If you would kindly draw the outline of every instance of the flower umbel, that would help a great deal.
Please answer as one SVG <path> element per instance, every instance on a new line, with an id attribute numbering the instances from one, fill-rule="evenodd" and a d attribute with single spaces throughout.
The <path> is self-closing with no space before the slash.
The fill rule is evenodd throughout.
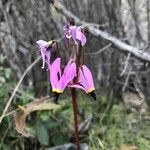
<path id="1" fill-rule="evenodd" d="M 79 40 L 80 41 L 82 46 L 84 46 L 86 42 L 86 37 L 85 36 L 81 31 L 81 27 L 73 26 L 64 26 L 64 33 L 66 38 L 69 39 L 72 37 L 76 45 L 77 44 L 78 44 L 77 40 Z"/>
<path id="2" fill-rule="evenodd" d="M 56 95 L 55 96 L 55 102 L 57 102 L 59 96 L 58 95 L 61 93 L 63 93 L 64 89 L 67 87 L 68 83 L 72 81 L 76 75 L 76 64 L 72 62 L 74 61 L 72 59 L 68 62 L 63 72 L 62 72 L 60 67 L 61 63 L 61 58 L 58 57 L 52 64 L 49 69 L 50 73 L 50 81 L 52 88 L 52 93 L 53 91 Z M 57 98 L 56 97 L 57 94 Z"/>
<path id="3" fill-rule="evenodd" d="M 80 69 L 79 67 L 79 75 L 77 84 L 74 84 L 69 87 L 79 88 L 83 90 L 88 94 L 92 96 L 95 101 L 96 99 L 96 94 L 94 93 L 95 89 L 93 79 L 91 72 L 87 66 L 83 65 Z"/>
<path id="4" fill-rule="evenodd" d="M 43 40 L 39 40 L 35 42 L 38 44 L 41 54 L 42 59 L 43 63 L 42 61 L 42 68 L 41 66 L 42 70 L 45 66 L 45 63 L 49 64 L 50 63 L 50 59 L 52 48 L 50 48 L 50 46 L 52 43 L 52 41 L 47 42 Z"/>

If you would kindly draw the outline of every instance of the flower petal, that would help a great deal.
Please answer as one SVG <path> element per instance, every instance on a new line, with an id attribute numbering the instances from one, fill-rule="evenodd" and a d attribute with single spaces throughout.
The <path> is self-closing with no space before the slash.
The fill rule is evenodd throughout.
<path id="1" fill-rule="evenodd" d="M 87 81 L 83 72 L 83 70 L 79 69 L 79 83 L 81 84 L 86 88 L 88 85 L 88 81 Z"/>
<path id="2" fill-rule="evenodd" d="M 45 60 L 46 62 L 45 58 L 45 54 L 41 49 L 40 53 L 41 51 L 42 63 L 42 67 L 40 68 L 44 69 L 45 65 Z"/>
<path id="3" fill-rule="evenodd" d="M 82 67 L 84 75 L 86 79 L 87 80 L 90 87 L 91 88 L 95 87 L 94 86 L 93 78 L 91 72 L 87 67 L 88 66 L 83 65 Z"/>
<path id="4" fill-rule="evenodd" d="M 38 45 L 41 52 L 42 62 L 43 60 L 42 64 L 42 68 L 46 67 L 45 66 L 45 63 L 48 63 L 46 64 L 50 63 L 51 49 L 48 48 L 50 44 L 50 42 L 47 42 L 43 40 L 39 40 L 35 42 L 38 44 Z"/>
<path id="5" fill-rule="evenodd" d="M 51 53 L 51 49 L 48 48 L 45 52 L 45 55 L 47 64 L 51 63 L 50 62 Z"/>
<path id="6" fill-rule="evenodd" d="M 88 91 L 82 86 L 78 84 L 71 84 L 73 85 L 69 85 L 69 87 L 74 88 L 78 88 L 84 90 L 87 94 Z"/>
<path id="7" fill-rule="evenodd" d="M 60 90 L 64 91 L 63 90 L 65 89 L 69 82 L 73 80 L 76 75 L 76 65 L 77 64 L 73 63 L 66 69 L 66 71 L 62 76 L 62 77 L 59 82 L 59 86 Z"/>
<path id="8" fill-rule="evenodd" d="M 75 43 L 76 45 L 77 43 L 76 39 L 76 35 L 77 27 L 75 26 L 70 26 L 70 32 L 73 39 Z"/>
<path id="9" fill-rule="evenodd" d="M 78 39 L 81 43 L 82 46 L 84 46 L 86 42 L 86 38 L 84 34 L 83 34 L 79 28 L 79 26 L 76 31 L 76 39 Z"/>
<path id="10" fill-rule="evenodd" d="M 64 70 L 64 74 L 65 74 L 68 68 L 69 68 L 72 63 L 73 59 L 71 58 L 68 62 Z"/>
<path id="11" fill-rule="evenodd" d="M 48 48 L 49 44 L 49 43 L 43 40 L 40 40 L 36 41 L 36 42 L 41 50 L 46 50 Z"/>
<path id="12" fill-rule="evenodd" d="M 89 69 L 84 65 L 83 64 L 82 69 L 79 69 L 79 82 L 78 80 L 79 84 L 78 83 L 79 86 L 78 87 L 82 89 L 87 93 L 89 93 L 93 91 L 94 89 L 95 91 L 94 83 L 93 82 L 93 78 L 91 73 Z"/>
<path id="13" fill-rule="evenodd" d="M 57 58 L 52 64 L 50 67 L 50 82 L 53 89 L 57 88 L 58 80 L 58 74 L 61 75 L 60 64 L 61 63 L 61 59 L 59 58 Z"/>

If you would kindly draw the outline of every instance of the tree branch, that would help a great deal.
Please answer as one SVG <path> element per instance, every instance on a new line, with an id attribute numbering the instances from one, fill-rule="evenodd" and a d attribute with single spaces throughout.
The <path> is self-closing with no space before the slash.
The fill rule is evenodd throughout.
<path id="1" fill-rule="evenodd" d="M 143 52 L 142 54 L 141 50 L 124 42 L 108 33 L 97 28 L 97 25 L 94 25 L 94 26 L 90 23 L 86 22 L 82 20 L 78 17 L 76 16 L 71 12 L 65 8 L 62 4 L 57 1 L 57 2 L 54 0 L 55 1 L 51 4 L 57 9 L 57 11 L 69 18 L 74 20 L 76 23 L 81 25 L 84 26 L 86 25 L 86 27 L 91 34 L 95 36 L 100 37 L 111 42 L 115 46 L 120 50 L 124 52 L 130 53 L 135 57 L 141 60 L 145 61 L 150 62 L 150 54 L 146 52 Z"/>

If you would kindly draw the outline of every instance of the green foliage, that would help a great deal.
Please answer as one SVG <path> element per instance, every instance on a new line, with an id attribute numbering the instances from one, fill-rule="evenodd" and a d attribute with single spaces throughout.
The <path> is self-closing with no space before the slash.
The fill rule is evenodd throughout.
<path id="1" fill-rule="evenodd" d="M 10 78 L 12 74 L 11 70 L 8 68 L 6 68 L 0 67 L 0 99 L 1 101 L 4 97 L 5 99 L 5 95 L 6 97 L 10 89 L 10 85 L 13 83 L 10 81 Z"/>
<path id="2" fill-rule="evenodd" d="M 34 99 L 34 93 L 33 89 L 29 88 L 22 93 L 20 98 L 21 100 L 18 104 L 20 105 L 24 105 L 30 102 Z"/>
<path id="3" fill-rule="evenodd" d="M 104 95 L 97 95 L 97 100 L 95 103 L 87 94 L 79 93 L 78 96 L 79 120 L 80 123 L 84 121 L 89 114 L 93 113 L 94 119 L 90 129 L 85 133 L 81 137 L 81 142 L 85 142 L 89 144 L 90 150 L 114 150 L 118 149 L 121 145 L 125 144 L 129 144 L 137 146 L 141 150 L 146 150 L 150 149 L 150 144 L 149 140 L 150 136 L 149 130 L 150 122 L 148 121 L 143 121 L 144 116 L 137 112 L 133 113 L 126 113 L 123 103 L 115 104 L 109 111 L 109 106 L 112 98 Z M 25 137 L 20 134 L 16 132 L 12 115 L 5 117 L 1 125 L 0 130 L 0 150 L 10 150 L 12 146 L 14 150 L 23 149 L 33 149 L 34 146 L 37 145 L 42 148 L 47 146 L 49 147 L 62 144 L 68 143 L 73 137 L 73 116 L 71 98 L 67 96 L 61 96 L 59 100 L 61 108 L 57 110 L 42 111 L 34 112 L 29 115 L 26 120 L 26 130 L 30 133 L 28 137 Z M 5 79 L 0 79 L 1 83 L 0 94 L 0 113 L 1 113 L 8 98 L 8 94 L 13 86 L 13 84 L 10 79 L 12 75 L 11 71 L 7 68 L 1 72 L 1 77 Z M 13 102 L 12 108 L 16 109 L 18 105 L 26 105 L 34 99 L 35 92 L 32 88 L 28 88 L 22 92 L 20 92 Z"/>
<path id="4" fill-rule="evenodd" d="M 40 122 L 39 121 L 36 125 L 37 137 L 40 143 L 46 145 L 48 145 L 49 141 L 49 137 L 48 130 L 44 123 Z"/>
<path id="5" fill-rule="evenodd" d="M 146 125 L 146 122 L 143 122 L 143 118 L 144 119 L 138 112 L 128 114 L 125 112 L 124 105 L 122 104 L 116 105 L 114 105 L 111 111 L 108 115 L 105 115 L 105 118 L 102 123 L 101 121 L 100 123 L 97 121 L 94 126 L 91 130 L 89 134 L 89 137 L 90 149 L 95 150 L 101 149 L 104 150 L 114 150 L 118 149 L 121 145 L 126 144 L 128 144 L 133 145 L 137 147 L 141 150 L 145 150 L 150 149 L 150 142 L 149 137 L 150 139 L 150 135 L 149 128 L 150 124 L 149 120 Z M 104 127 L 107 130 L 103 131 Z M 146 137 L 144 136 L 147 135 Z"/>

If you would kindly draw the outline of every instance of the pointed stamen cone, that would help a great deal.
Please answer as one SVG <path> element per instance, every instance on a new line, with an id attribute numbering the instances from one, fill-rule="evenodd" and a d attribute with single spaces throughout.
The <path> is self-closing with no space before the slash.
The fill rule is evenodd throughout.
<path id="1" fill-rule="evenodd" d="M 54 95 L 54 100 L 53 98 L 54 103 L 58 104 L 59 95 L 61 94 L 55 92 Z"/>
<path id="2" fill-rule="evenodd" d="M 94 91 L 93 91 L 88 94 L 96 101 L 96 93 L 95 95 Z"/>

